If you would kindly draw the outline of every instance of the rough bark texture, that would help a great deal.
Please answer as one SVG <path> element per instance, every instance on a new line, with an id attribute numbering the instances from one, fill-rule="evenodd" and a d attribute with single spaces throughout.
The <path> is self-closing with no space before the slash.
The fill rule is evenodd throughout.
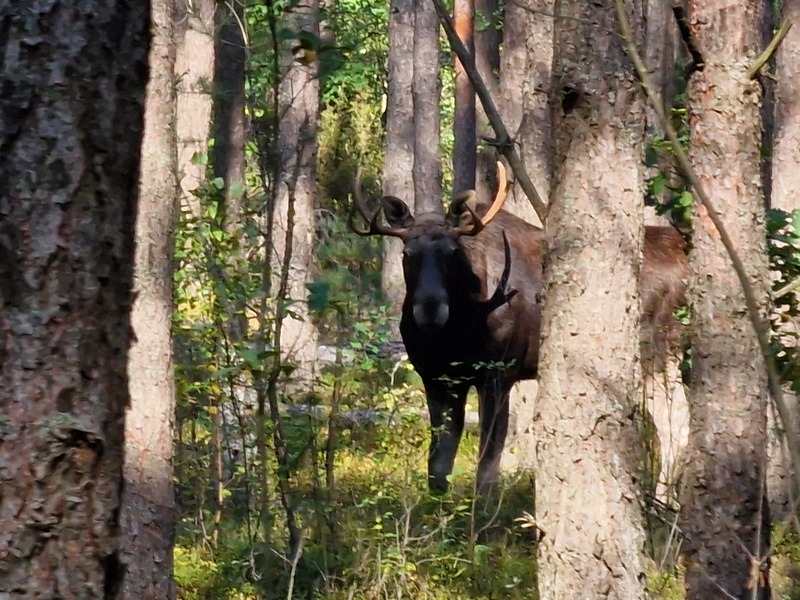
<path id="1" fill-rule="evenodd" d="M 476 178 L 476 99 L 473 87 L 460 61 L 456 57 L 455 62 L 455 100 L 453 161 L 454 179 L 453 189 L 456 193 L 461 191 L 475 188 Z M 468 50 L 474 57 L 475 49 L 474 31 L 475 9 L 475 0 L 456 0 L 454 10 L 455 16 L 454 20 L 457 34 Z"/>
<path id="2" fill-rule="evenodd" d="M 504 46 L 501 58 L 501 75 L 503 118 L 518 145 L 529 174 L 540 194 L 549 198 L 553 164 L 552 141 L 552 116 L 548 98 L 552 75 L 553 51 L 553 20 L 554 0 L 516 0 L 505 4 Z M 534 460 L 534 442 L 532 420 L 538 382 L 533 380 L 516 383 L 510 397 L 509 436 L 503 458 L 503 468 L 531 468 Z M 529 200 L 519 186 L 513 186 L 505 206 L 507 210 L 531 223 L 541 225 Z"/>
<path id="3" fill-rule="evenodd" d="M 127 573 L 123 588 L 123 597 L 129 600 L 168 600 L 176 596 L 172 576 L 172 546 L 175 524 L 173 488 L 173 433 L 175 394 L 172 351 L 172 256 L 177 194 L 176 100 L 174 74 L 175 58 L 172 0 L 153 0 L 151 19 L 152 42 L 149 57 L 150 74 L 145 101 L 145 127 L 142 143 L 134 270 L 135 300 L 130 315 L 135 339 L 129 354 L 128 372 L 131 403 L 126 417 L 123 507 L 121 513 L 122 532 L 125 537 L 123 560 Z"/>
<path id="4" fill-rule="evenodd" d="M 553 97 L 561 104 L 554 116 L 555 146 L 555 184 L 548 221 L 542 344 L 539 369 L 539 395 L 536 405 L 536 522 L 543 532 L 539 547 L 539 597 L 543 600 L 571 598 L 612 598 L 622 600 L 645 598 L 644 536 L 638 484 L 641 461 L 636 392 L 639 369 L 638 281 L 643 235 L 643 174 L 644 108 L 640 90 L 618 36 L 613 0 L 589 3 L 560 1 L 556 5 L 556 32 Z M 625 6 L 639 44 L 643 34 L 643 1 L 628 1 Z"/>
<path id="5" fill-rule="evenodd" d="M 414 58 L 414 65 L 412 91 L 413 102 L 414 142 L 413 173 L 415 214 L 426 212 L 441 211 L 442 179 L 440 140 L 440 115 L 439 110 L 441 86 L 439 76 L 439 22 L 433 3 L 428 0 L 414 0 L 415 13 Z"/>
<path id="6" fill-rule="evenodd" d="M 222 177 L 225 183 L 225 197 L 224 216 L 226 227 L 229 231 L 235 230 L 241 215 L 241 205 L 245 182 L 245 153 L 246 131 L 245 108 L 245 45 L 242 29 L 244 21 L 244 3 L 240 0 L 234 0 L 230 6 L 220 7 L 216 13 L 218 28 L 216 40 L 215 61 L 213 138 L 214 136 L 213 169 L 216 177 Z"/>
<path id="7" fill-rule="evenodd" d="M 193 161 L 193 156 L 207 156 L 213 102 L 212 93 L 212 84 L 214 76 L 214 16 L 216 8 L 215 0 L 174 0 L 175 31 L 177 50 L 175 71 L 177 86 L 177 125 L 178 161 L 182 204 L 196 215 L 201 214 L 199 205 L 192 193 L 206 177 L 205 161 Z"/>
<path id="8" fill-rule="evenodd" d="M 387 114 L 385 160 L 383 176 L 383 193 L 403 199 L 415 213 L 413 176 L 414 152 L 414 130 L 412 88 L 414 67 L 413 60 L 414 36 L 414 0 L 391 0 L 388 29 L 389 44 L 387 86 Z M 382 270 L 382 289 L 390 308 L 390 314 L 398 319 L 393 324 L 393 338 L 399 339 L 399 320 L 405 292 L 401 256 L 403 244 L 398 238 L 385 237 Z"/>
<path id="9" fill-rule="evenodd" d="M 0 78 L 0 598 L 119 599 L 124 570 L 120 560 L 119 515 L 122 485 L 124 415 L 128 402 L 126 365 L 129 342 L 134 223 L 148 45 L 148 2 L 98 1 L 87 3 L 0 3 L 0 54 L 4 59 Z"/>
<path id="10" fill-rule="evenodd" d="M 505 4 L 504 43 L 501 61 L 502 116 L 508 130 L 519 145 L 521 154 L 533 183 L 542 194 L 549 190 L 553 167 L 552 134 L 552 117 L 548 97 L 552 77 L 553 55 L 553 19 L 549 15 L 553 14 L 556 4 L 555 0 L 519 0 Z M 539 219 L 522 189 L 514 185 L 504 208 L 533 224 L 540 225 Z"/>
<path id="11" fill-rule="evenodd" d="M 500 48 L 502 37 L 498 13 L 499 9 L 498 0 L 475 0 L 475 19 L 474 38 L 476 67 L 494 99 L 499 100 Z M 496 149 L 479 143 L 482 136 L 493 138 L 494 134 L 480 102 L 476 106 L 476 129 L 478 140 L 478 150 L 476 160 L 476 178 L 475 187 L 479 198 L 491 198 L 496 188 L 495 165 L 497 157 Z"/>
<path id="12" fill-rule="evenodd" d="M 274 226 L 272 240 L 275 264 L 273 271 L 276 278 L 283 277 L 283 271 L 288 266 L 286 298 L 290 303 L 287 307 L 290 314 L 283 317 L 280 345 L 283 361 L 295 365 L 292 375 L 293 388 L 306 392 L 313 384 L 316 373 L 316 346 L 318 334 L 316 326 L 311 320 L 308 309 L 306 285 L 312 277 L 315 226 L 314 215 L 316 195 L 317 131 L 319 115 L 319 84 L 316 61 L 306 64 L 295 59 L 291 52 L 287 51 L 282 54 L 283 75 L 279 89 L 279 143 L 280 169 L 274 214 Z M 294 7 L 284 15 L 288 26 L 294 32 L 307 31 L 318 36 L 318 1 L 312 0 Z M 280 290 L 276 282 L 271 289 Z"/>
<path id="13" fill-rule="evenodd" d="M 777 79 L 774 142 L 772 157 L 772 186 L 771 203 L 772 207 L 790 211 L 800 208 L 800 105 L 800 16 L 800 0 L 782 0 L 782 19 L 789 18 L 794 24 L 779 48 L 777 58 Z M 770 410 L 770 448 L 768 488 L 773 519 L 785 517 L 792 513 L 790 457 L 784 442 L 777 433 L 781 426 L 773 416 L 776 411 Z M 789 336 L 796 339 L 800 336 L 800 324 L 796 319 L 789 322 L 782 322 Z M 793 411 L 798 414 L 797 397 L 787 395 L 787 401 L 791 402 Z"/>
<path id="14" fill-rule="evenodd" d="M 687 598 L 701 600 L 729 598 L 768 598 L 767 580 L 752 580 L 751 557 L 765 556 L 769 535 L 768 509 L 764 503 L 767 438 L 766 419 L 768 396 L 764 364 L 753 327 L 744 308 L 744 297 L 729 258 L 705 209 L 697 206 L 693 225 L 692 278 L 689 301 L 692 309 L 693 357 L 690 390 L 690 432 L 687 465 L 683 480 L 681 516 L 685 540 Z M 760 177 L 760 85 L 747 77 L 746 70 L 759 49 L 760 3 L 696 0 L 689 3 L 689 20 L 699 49 L 704 57 L 705 67 L 692 76 L 688 90 L 691 160 L 702 184 L 719 211 L 743 261 L 759 302 L 766 308 L 769 286 L 765 240 L 763 198 Z M 758 587 L 755 596 L 750 584 Z"/>

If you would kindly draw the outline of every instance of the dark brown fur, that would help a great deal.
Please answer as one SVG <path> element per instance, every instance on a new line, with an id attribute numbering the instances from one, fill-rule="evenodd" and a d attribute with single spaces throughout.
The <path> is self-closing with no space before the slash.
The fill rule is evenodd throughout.
<path id="1" fill-rule="evenodd" d="M 486 490 L 496 478 L 508 424 L 508 397 L 511 386 L 518 380 L 536 378 L 541 327 L 544 231 L 502 210 L 478 235 L 464 234 L 475 213 L 424 214 L 414 218 L 400 200 L 385 197 L 381 204 L 391 228 L 403 228 L 405 277 L 407 289 L 401 320 L 401 332 L 410 360 L 424 381 L 433 430 L 429 461 L 429 481 L 432 489 L 445 490 L 463 428 L 466 395 L 471 386 L 476 386 L 480 399 L 481 434 L 478 487 Z M 641 273 L 643 357 L 650 363 L 680 339 L 680 326 L 672 311 L 684 302 L 684 281 L 687 271 L 683 240 L 678 232 L 668 227 L 647 227 L 645 238 L 644 262 Z M 510 258 L 507 286 L 503 289 L 504 263 Z M 506 294 L 499 306 L 488 301 L 499 292 Z M 508 254 L 504 247 L 503 233 L 509 242 Z"/>

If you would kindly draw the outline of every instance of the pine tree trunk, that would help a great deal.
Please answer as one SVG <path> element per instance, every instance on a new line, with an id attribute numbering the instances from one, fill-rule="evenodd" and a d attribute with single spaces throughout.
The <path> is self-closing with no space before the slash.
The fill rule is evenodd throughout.
<path id="1" fill-rule="evenodd" d="M 643 236 L 643 177 L 644 107 L 639 86 L 618 35 L 613 0 L 592 3 L 560 2 L 557 8 L 553 97 L 559 106 L 555 112 L 555 182 L 548 223 L 542 344 L 539 377 L 540 388 L 534 419 L 537 443 L 536 470 L 536 520 L 543 533 L 538 548 L 539 599 L 546 600 L 573 598 L 603 598 L 629 600 L 645 598 L 644 535 L 638 485 L 642 456 L 639 438 L 636 390 L 639 372 L 638 278 Z M 643 34 L 643 1 L 628 1 L 625 6 L 639 44 Z"/>
<path id="2" fill-rule="evenodd" d="M 417 214 L 424 212 L 441 211 L 442 193 L 442 174 L 440 140 L 440 92 L 441 88 L 439 76 L 439 22 L 433 3 L 429 0 L 414 0 L 415 10 L 414 67 L 412 89 L 413 102 L 414 142 L 413 180 L 414 184 L 414 205 Z"/>
<path id="3" fill-rule="evenodd" d="M 303 393 L 313 386 L 316 375 L 316 349 L 318 333 L 308 311 L 306 286 L 312 275 L 315 228 L 317 141 L 317 131 L 319 115 L 319 84 L 316 61 L 305 63 L 303 54 L 295 55 L 288 48 L 282 54 L 282 77 L 279 89 L 279 113 L 280 117 L 278 148 L 280 167 L 276 201 L 273 211 L 274 227 L 271 241 L 274 252 L 274 275 L 276 280 L 271 288 L 277 293 L 280 289 L 279 279 L 286 277 L 285 302 L 289 314 L 281 315 L 282 327 L 279 343 L 283 362 L 295 366 L 291 376 L 291 388 Z M 285 16 L 286 26 L 295 32 L 306 31 L 318 36 L 318 0 L 295 6 Z"/>
<path id="4" fill-rule="evenodd" d="M 176 50 L 173 33 L 173 0 L 153 0 L 151 21 L 152 41 L 149 58 L 150 72 L 145 104 L 145 128 L 142 144 L 134 271 L 134 301 L 131 318 L 135 339 L 129 355 L 128 372 L 131 401 L 126 420 L 123 508 L 121 514 L 122 528 L 125 539 L 123 559 L 128 573 L 123 586 L 123 597 L 129 600 L 167 600 L 176 597 L 172 577 L 172 547 L 175 525 L 173 486 L 173 431 L 175 399 L 172 347 L 172 261 L 177 195 L 176 98 L 174 72 Z"/>
<path id="5" fill-rule="evenodd" d="M 200 216 L 200 205 L 193 193 L 206 178 L 206 170 L 213 99 L 211 83 L 214 79 L 214 28 L 216 5 L 215 0 L 173 0 L 177 50 L 175 71 L 177 87 L 177 135 L 179 172 L 182 204 L 196 217 Z"/>
<path id="6" fill-rule="evenodd" d="M 149 2 L 96 1 L 91 3 L 0 3 L 0 53 L 4 58 L 0 81 L 0 397 L 0 598 L 23 598 L 119 599 L 125 572 L 122 564 L 119 513 L 121 506 L 124 426 L 128 395 L 126 367 L 129 344 L 134 225 L 148 47 Z"/>
<path id="7" fill-rule="evenodd" d="M 682 526 L 686 537 L 683 547 L 687 561 L 686 580 L 688 600 L 769 597 L 767 582 L 753 579 L 751 556 L 765 556 L 769 537 L 768 508 L 764 502 L 767 439 L 766 418 L 768 396 L 764 363 L 752 325 L 746 313 L 744 295 L 729 258 L 705 208 L 696 205 L 693 229 L 692 274 L 689 299 L 692 312 L 692 370 L 690 388 L 690 435 L 682 492 Z M 704 58 L 704 67 L 692 75 L 688 90 L 691 160 L 702 184 L 720 214 L 744 264 L 762 309 L 766 309 L 769 289 L 760 164 L 761 116 L 761 85 L 748 77 L 746 70 L 760 47 L 760 8 L 756 2 L 735 4 L 716 0 L 694 0 L 689 3 L 689 19 L 697 45 Z"/>
<path id="8" fill-rule="evenodd" d="M 389 46 L 388 61 L 385 154 L 383 177 L 383 194 L 395 196 L 404 200 L 413 212 L 414 202 L 413 165 L 414 161 L 414 131 L 412 87 L 414 68 L 413 58 L 414 38 L 414 0 L 391 0 L 388 28 Z M 381 275 L 383 293 L 390 308 L 389 312 L 394 318 L 392 334 L 395 339 L 400 339 L 399 322 L 405 291 L 401 254 L 403 245 L 400 239 L 389 237 L 383 237 L 384 253 Z"/>

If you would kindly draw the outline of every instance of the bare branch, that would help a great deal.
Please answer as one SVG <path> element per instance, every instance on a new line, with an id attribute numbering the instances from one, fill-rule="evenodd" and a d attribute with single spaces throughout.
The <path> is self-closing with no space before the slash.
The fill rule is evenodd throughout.
<path id="1" fill-rule="evenodd" d="M 770 59 L 793 25 L 789 19 L 785 19 L 778 31 L 764 52 L 757 58 L 752 66 L 748 70 L 748 75 L 751 79 L 754 78 Z"/>
<path id="2" fill-rule="evenodd" d="M 496 144 L 499 150 L 506 158 L 522 188 L 544 226 L 546 222 L 547 204 L 538 192 L 527 173 L 523 162 L 503 122 L 487 87 L 476 68 L 474 58 L 463 45 L 456 32 L 449 14 L 442 0 L 432 0 L 436 8 L 440 21 L 451 46 L 462 65 L 475 90 L 493 129 L 497 137 Z"/>

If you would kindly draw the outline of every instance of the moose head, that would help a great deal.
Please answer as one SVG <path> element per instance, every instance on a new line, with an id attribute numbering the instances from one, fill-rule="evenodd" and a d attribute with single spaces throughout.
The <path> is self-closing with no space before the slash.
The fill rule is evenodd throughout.
<path id="1" fill-rule="evenodd" d="M 404 308 L 410 311 L 414 321 L 421 330 L 435 331 L 444 327 L 451 318 L 452 299 L 479 292 L 480 282 L 472 270 L 465 252 L 458 239 L 464 236 L 476 236 L 498 214 L 505 200 L 507 184 L 505 169 L 498 161 L 498 191 L 490 207 L 483 216 L 478 216 L 478 200 L 475 190 L 464 191 L 454 196 L 446 213 L 432 212 L 413 215 L 405 202 L 394 196 L 384 196 L 375 212 L 370 212 L 361 194 L 360 170 L 357 174 L 353 192 L 355 203 L 350 215 L 350 226 L 359 236 L 380 235 L 400 238 L 403 243 L 403 268 L 407 292 Z M 368 225 L 364 228 L 358 227 L 354 221 L 356 208 Z M 381 214 L 385 216 L 388 226 L 381 223 Z"/>

